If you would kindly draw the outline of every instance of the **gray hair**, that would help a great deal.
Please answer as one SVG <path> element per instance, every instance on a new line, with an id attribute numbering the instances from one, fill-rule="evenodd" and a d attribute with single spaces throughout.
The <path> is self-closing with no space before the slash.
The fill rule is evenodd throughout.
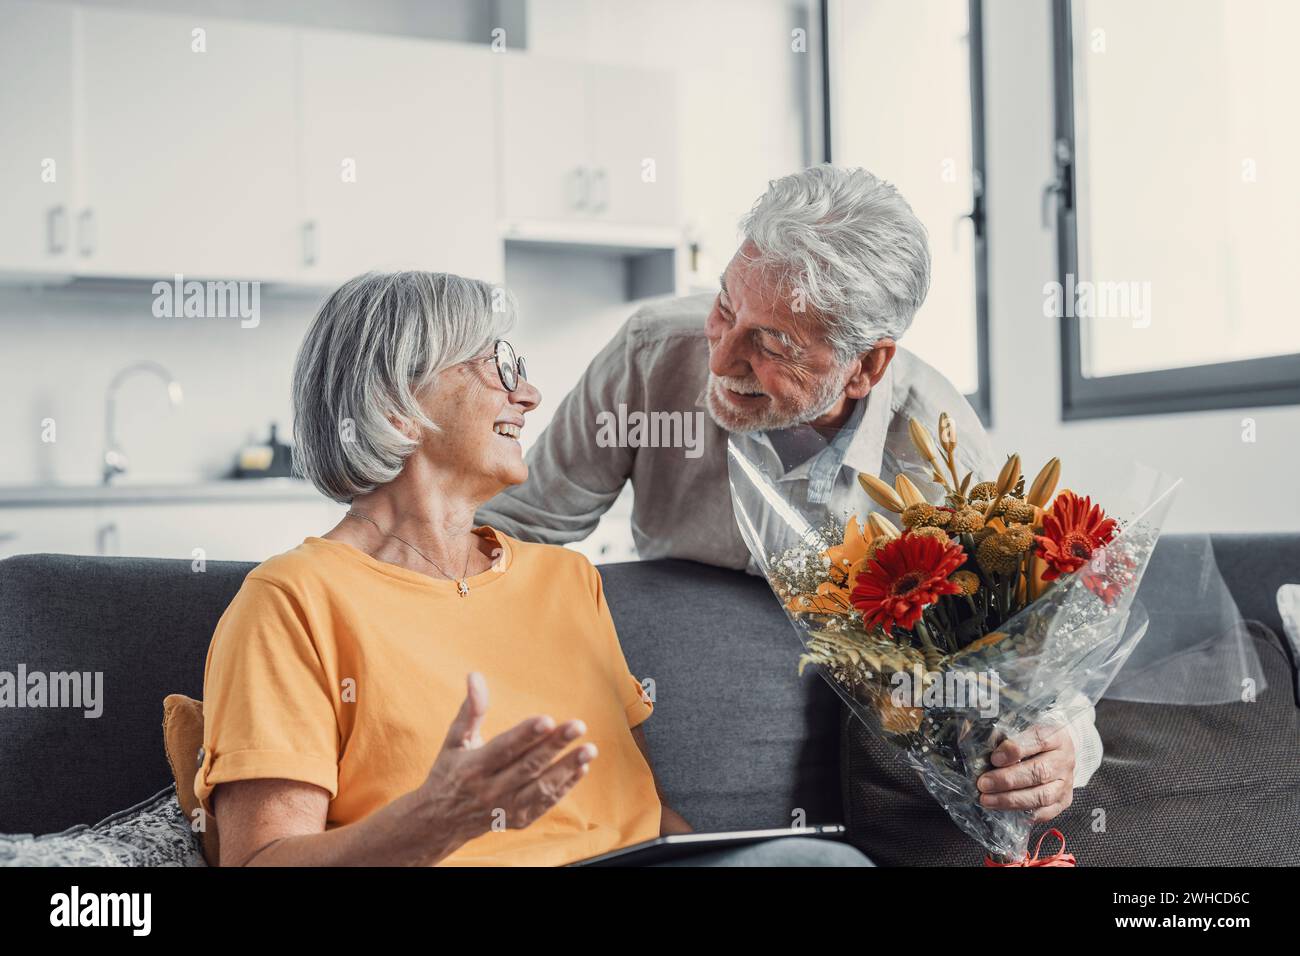
<path id="1" fill-rule="evenodd" d="M 866 170 L 821 164 L 773 181 L 740 224 L 744 235 L 759 251 L 750 260 L 775 276 L 784 296 L 797 297 L 826 324 L 829 343 L 843 361 L 867 351 L 881 337 L 900 338 L 925 300 L 930 285 L 930 256 L 926 230 L 898 189 Z"/>
<path id="2" fill-rule="evenodd" d="M 348 281 L 330 296 L 313 320 L 298 354 L 292 379 L 296 469 L 328 497 L 343 504 L 394 479 L 419 443 L 405 436 L 394 422 L 410 422 L 428 430 L 439 430 L 420 407 L 420 393 L 435 382 L 439 373 L 484 351 L 513 324 L 518 308 L 507 289 L 450 274 L 411 271 L 392 273 L 368 273 Z"/>

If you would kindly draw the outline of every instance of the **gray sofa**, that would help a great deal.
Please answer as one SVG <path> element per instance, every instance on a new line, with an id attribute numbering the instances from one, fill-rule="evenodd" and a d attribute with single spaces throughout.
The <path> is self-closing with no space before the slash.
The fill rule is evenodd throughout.
<path id="1" fill-rule="evenodd" d="M 215 623 L 252 564 L 211 562 L 199 573 L 186 561 L 45 555 L 20 555 L 0 561 L 0 670 L 104 672 L 104 713 L 93 720 L 72 709 L 0 709 L 0 833 L 46 833 L 97 820 L 164 789 L 171 779 L 161 740 L 162 700 L 169 692 L 201 697 L 204 656 Z M 657 712 L 646 726 L 654 760 L 670 802 L 701 830 L 843 821 L 840 771 L 841 705 L 820 677 L 796 677 L 797 640 L 765 583 L 745 575 L 675 560 L 608 565 L 601 569 L 608 598 L 632 672 L 653 679 Z M 1300 535 L 1215 536 L 1214 545 L 1222 572 L 1244 615 L 1283 633 L 1274 598 L 1279 584 L 1300 578 Z M 1178 539 L 1167 539 L 1156 553 L 1152 572 L 1177 574 Z"/>

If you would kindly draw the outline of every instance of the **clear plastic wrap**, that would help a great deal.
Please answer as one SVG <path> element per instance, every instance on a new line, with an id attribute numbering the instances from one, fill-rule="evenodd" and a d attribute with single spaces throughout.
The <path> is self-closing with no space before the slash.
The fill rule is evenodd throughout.
<path id="1" fill-rule="evenodd" d="M 817 668 L 859 720 L 898 749 L 959 827 L 997 860 L 1020 860 L 1026 856 L 1032 825 L 1027 812 L 983 808 L 975 785 L 1000 741 L 1037 725 L 1065 722 L 1100 699 L 1149 627 L 1145 609 L 1134 599 L 1178 483 L 1149 469 L 1135 468 L 1126 487 L 1093 489 L 1115 525 L 1076 571 L 1053 571 L 1046 582 L 1033 545 L 1017 557 L 1019 572 L 992 572 L 975 555 L 982 540 L 1000 535 L 1016 541 L 1043 528 L 1054 507 L 1063 508 L 1072 491 L 1033 511 L 1021 481 L 1001 499 L 967 502 L 971 477 L 962 484 L 950 450 L 945 446 L 953 480 L 942 475 L 943 457 L 925 463 L 924 472 L 941 479 L 951 495 L 930 509 L 878 508 L 891 489 L 874 494 L 865 481 L 860 510 L 836 514 L 787 492 L 790 485 L 732 440 L 729 449 L 729 470 L 735 517 L 752 556 L 783 605 L 805 652 L 798 665 Z M 890 572 L 910 588 L 929 569 L 936 592 L 908 617 L 901 604 L 871 603 Z M 893 509 L 915 522 L 920 514 L 958 526 L 957 512 L 972 523 L 971 504 L 989 509 L 988 530 L 971 533 L 894 526 L 886 516 Z M 898 486 L 903 502 L 919 503 L 917 484 L 904 479 Z M 1012 515 L 1024 515 L 1023 530 L 1008 535 Z M 901 563 L 911 555 L 921 570 L 915 574 Z M 939 454 L 922 436 L 920 448 Z M 907 549 L 890 544 L 912 539 Z"/>

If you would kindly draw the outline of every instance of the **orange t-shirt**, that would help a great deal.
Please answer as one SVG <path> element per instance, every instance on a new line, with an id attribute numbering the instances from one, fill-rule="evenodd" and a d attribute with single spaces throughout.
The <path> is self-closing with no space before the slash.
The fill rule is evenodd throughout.
<path id="1" fill-rule="evenodd" d="M 381 561 L 343 543 L 314 537 L 252 570 L 218 624 L 206 659 L 204 757 L 196 778 L 197 795 L 209 813 L 212 789 L 219 783 L 258 778 L 282 778 L 316 784 L 330 793 L 328 829 L 359 820 L 424 782 L 464 697 L 467 672 L 480 671 L 488 682 L 489 706 L 481 732 L 486 741 L 532 715 L 549 714 L 558 722 L 579 717 L 599 750 L 588 774 L 554 808 L 527 828 L 491 831 L 466 843 L 444 861 L 451 864 L 559 865 L 658 836 L 661 810 L 649 768 L 629 731 L 648 717 L 653 707 L 626 664 L 595 568 L 580 554 L 560 547 L 524 543 L 484 527 L 477 533 L 497 538 L 502 553 L 492 569 L 469 579 L 469 595 L 459 596 L 456 585 Z"/>

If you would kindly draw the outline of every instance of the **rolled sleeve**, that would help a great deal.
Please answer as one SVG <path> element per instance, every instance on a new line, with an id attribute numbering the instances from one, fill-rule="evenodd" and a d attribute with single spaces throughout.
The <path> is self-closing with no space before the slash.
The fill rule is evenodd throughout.
<path id="1" fill-rule="evenodd" d="M 614 682 L 613 686 L 623 706 L 629 728 L 634 728 L 644 722 L 654 711 L 654 702 L 639 679 L 633 675 L 628 665 L 603 593 L 603 582 L 596 568 L 587 562 L 590 585 L 593 590 L 601 630 L 606 637 L 606 653 L 609 672 Z"/>
<path id="2" fill-rule="evenodd" d="M 654 706 L 652 701 L 639 680 L 629 673 L 627 678 L 634 694 L 625 702 L 625 710 L 629 728 L 634 728 L 642 723 L 652 715 Z"/>
<path id="3" fill-rule="evenodd" d="M 254 779 L 285 779 L 316 785 L 337 796 L 338 781 L 339 730 L 334 690 L 302 615 L 292 598 L 276 585 L 250 576 L 219 622 L 209 650 L 204 689 L 204 754 L 196 775 L 195 792 L 206 813 L 212 813 L 211 794 L 218 784 Z"/>
<path id="4" fill-rule="evenodd" d="M 1078 789 L 1086 786 L 1100 766 L 1104 753 L 1102 741 L 1095 726 L 1095 709 L 1089 700 L 1080 693 L 1061 703 L 1049 713 L 1054 719 L 1063 722 L 1071 737 L 1075 750 L 1075 767 L 1073 787 Z"/>

